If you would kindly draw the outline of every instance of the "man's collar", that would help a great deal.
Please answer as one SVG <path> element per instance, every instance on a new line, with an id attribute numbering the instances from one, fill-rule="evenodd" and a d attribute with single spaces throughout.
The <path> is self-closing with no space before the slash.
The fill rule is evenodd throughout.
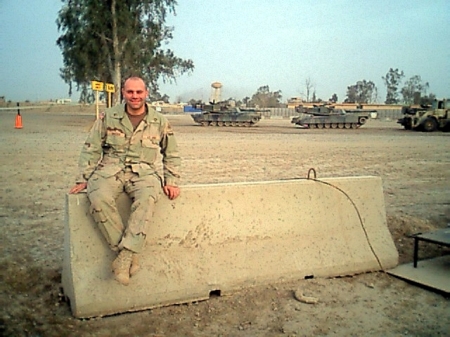
<path id="1" fill-rule="evenodd" d="M 145 109 L 145 110 L 144 114 L 147 115 L 148 115 L 148 111 L 149 111 L 147 103 L 144 103 Z M 127 105 L 125 102 L 124 106 L 124 110 L 123 108 L 124 113 L 129 115 L 127 111 Z"/>
<path id="2" fill-rule="evenodd" d="M 122 108 L 120 110 L 119 106 L 116 107 L 112 115 L 113 118 L 120 119 L 124 118 L 127 115 L 126 110 L 126 104 L 122 104 Z M 154 111 L 153 109 L 149 109 L 149 107 L 147 103 L 145 103 L 146 114 L 144 118 L 144 120 L 148 120 L 147 119 L 151 114 L 152 116 L 154 115 Z"/>

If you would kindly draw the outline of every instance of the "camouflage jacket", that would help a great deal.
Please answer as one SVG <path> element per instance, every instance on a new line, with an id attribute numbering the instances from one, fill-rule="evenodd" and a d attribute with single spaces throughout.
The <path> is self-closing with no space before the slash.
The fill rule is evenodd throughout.
<path id="1" fill-rule="evenodd" d="M 133 132 L 133 127 L 125 111 L 125 105 L 121 104 L 106 110 L 103 116 L 96 121 L 91 129 L 82 149 L 79 161 L 80 176 L 77 182 L 86 182 L 95 171 L 106 178 L 112 176 L 128 167 L 140 176 L 158 173 L 156 163 L 159 152 L 162 156 L 162 161 L 164 180 L 164 184 L 177 186 L 180 178 L 179 171 L 181 162 L 175 137 L 170 125 L 165 117 L 147 105 L 147 114 L 135 130 Z"/>

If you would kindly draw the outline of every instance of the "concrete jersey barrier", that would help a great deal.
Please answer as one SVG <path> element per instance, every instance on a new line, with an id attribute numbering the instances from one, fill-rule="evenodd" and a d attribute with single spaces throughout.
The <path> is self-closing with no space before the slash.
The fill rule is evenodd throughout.
<path id="1" fill-rule="evenodd" d="M 387 226 L 381 178 L 368 176 L 366 177 L 330 178 L 320 180 L 304 179 L 242 183 L 182 186 L 182 195 L 173 202 L 163 197 L 159 202 L 141 261 L 143 268 L 131 281 L 130 286 L 123 286 L 114 280 L 110 267 L 116 253 L 110 251 L 89 213 L 89 204 L 86 194 L 67 195 L 62 283 L 65 295 L 69 298 L 73 316 L 81 318 L 94 317 L 207 299 L 211 292 L 227 294 L 245 287 L 315 277 L 333 277 L 392 268 L 398 264 L 398 254 Z M 117 200 L 123 219 L 127 219 L 130 202 L 125 194 Z"/>

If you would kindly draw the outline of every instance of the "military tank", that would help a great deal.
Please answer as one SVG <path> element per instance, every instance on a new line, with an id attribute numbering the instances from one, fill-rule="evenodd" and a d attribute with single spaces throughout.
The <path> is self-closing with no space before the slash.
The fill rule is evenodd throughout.
<path id="1" fill-rule="evenodd" d="M 304 128 L 330 128 L 353 129 L 359 128 L 366 123 L 369 118 L 371 113 L 376 112 L 376 110 L 354 109 L 337 109 L 332 106 L 326 105 L 315 105 L 312 107 L 297 106 L 295 110 L 301 114 L 297 117 L 292 118 L 291 122 Z"/>
<path id="2" fill-rule="evenodd" d="M 253 126 L 259 122 L 262 117 L 261 110 L 250 108 L 241 108 L 235 107 L 227 103 L 211 103 L 207 105 L 197 105 L 193 108 L 200 112 L 191 114 L 191 116 L 195 122 L 203 126 L 247 126 Z"/>

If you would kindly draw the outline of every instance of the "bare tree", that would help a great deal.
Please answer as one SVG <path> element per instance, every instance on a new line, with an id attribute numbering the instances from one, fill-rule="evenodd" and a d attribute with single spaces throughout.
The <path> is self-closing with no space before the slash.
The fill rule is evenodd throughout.
<path id="1" fill-rule="evenodd" d="M 311 91 L 314 87 L 314 85 L 310 77 L 309 77 L 305 80 L 306 94 L 306 101 L 309 102 L 310 100 L 310 95 Z"/>

